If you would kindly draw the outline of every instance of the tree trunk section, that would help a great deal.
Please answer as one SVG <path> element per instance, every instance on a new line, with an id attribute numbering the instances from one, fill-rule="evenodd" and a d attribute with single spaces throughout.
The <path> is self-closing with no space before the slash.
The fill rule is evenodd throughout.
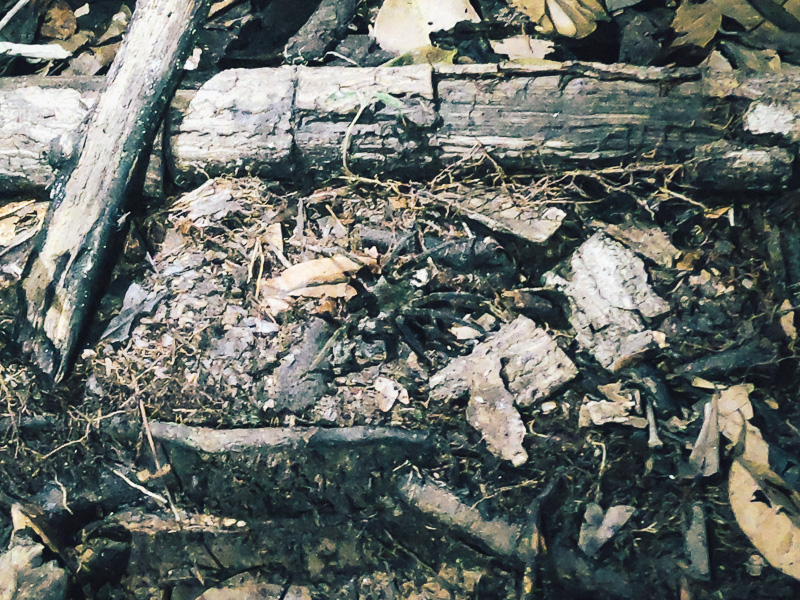
<path id="1" fill-rule="evenodd" d="M 665 164 L 680 168 L 686 182 L 718 190 L 775 190 L 784 187 L 791 176 L 800 130 L 793 116 L 800 111 L 800 69 L 788 68 L 778 73 L 717 72 L 693 68 L 650 68 L 580 63 L 559 63 L 527 69 L 506 65 L 413 66 L 392 68 L 290 67 L 227 70 L 216 75 L 197 90 L 180 90 L 173 100 L 164 139 L 165 185 L 193 186 L 209 176 L 239 174 L 301 179 L 311 176 L 323 179 L 344 171 L 344 161 L 353 172 L 363 175 L 400 174 L 420 175 L 485 152 L 503 168 L 529 171 L 611 167 L 652 169 Z M 0 193 L 40 189 L 53 179 L 55 155 L 69 145 L 69 134 L 95 96 L 85 80 L 70 88 L 38 81 L 27 83 L 0 83 Z"/>
<path id="2" fill-rule="evenodd" d="M 76 150 L 51 191 L 52 203 L 41 235 L 24 271 L 20 287 L 21 303 L 25 310 L 17 334 L 18 340 L 45 374 L 59 382 L 67 372 L 103 267 L 107 264 L 107 248 L 121 215 L 121 207 L 140 154 L 152 139 L 165 104 L 171 93 L 199 22 L 208 11 L 208 0 L 145 0 L 137 6 L 127 37 L 108 74 L 106 86 L 89 116 Z"/>

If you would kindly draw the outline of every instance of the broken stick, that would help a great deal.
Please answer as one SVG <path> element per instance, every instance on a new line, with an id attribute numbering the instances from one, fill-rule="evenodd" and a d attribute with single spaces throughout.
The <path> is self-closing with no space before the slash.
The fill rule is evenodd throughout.
<path id="1" fill-rule="evenodd" d="M 121 209 L 140 155 L 152 139 L 164 108 L 173 91 L 198 25 L 208 12 L 210 0 L 143 0 L 136 6 L 128 34 L 108 74 L 106 86 L 93 112 L 89 114 L 80 142 L 69 166 L 55 184 L 51 193 L 53 201 L 34 251 L 28 260 L 20 287 L 21 305 L 25 313 L 20 316 L 16 336 L 23 349 L 44 373 L 58 383 L 68 372 L 104 269 L 108 266 L 109 244 L 122 216 Z"/>

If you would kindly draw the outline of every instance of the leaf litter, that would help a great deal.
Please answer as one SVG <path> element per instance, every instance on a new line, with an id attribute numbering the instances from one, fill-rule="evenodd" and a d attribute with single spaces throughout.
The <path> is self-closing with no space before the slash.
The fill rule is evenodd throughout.
<path id="1" fill-rule="evenodd" d="M 790 365 L 761 352 L 765 342 L 790 357 L 793 340 L 786 331 L 786 284 L 761 275 L 763 261 L 789 260 L 774 245 L 769 255 L 752 243 L 787 222 L 792 200 L 778 198 L 770 212 L 739 198 L 734 221 L 665 193 L 663 185 L 619 187 L 616 197 L 584 205 L 580 199 L 604 183 L 602 175 L 578 172 L 557 179 L 477 178 L 467 170 L 445 172 L 430 184 L 360 183 L 305 193 L 271 187 L 256 179 L 213 179 L 137 224 L 147 239 L 132 236 L 125 249 L 132 266 L 117 270 L 94 334 L 68 390 L 65 420 L 57 416 L 25 367 L 6 358 L 2 371 L 11 414 L 5 430 L 22 461 L 3 461 L 3 472 L 51 499 L 45 521 L 74 523 L 82 537 L 56 543 L 60 554 L 84 556 L 89 589 L 115 579 L 98 548 L 133 549 L 135 557 L 119 568 L 123 589 L 268 585 L 273 566 L 262 562 L 259 581 L 225 583 L 229 569 L 252 569 L 259 546 L 301 540 L 290 562 L 303 594 L 344 594 L 353 568 L 368 574 L 372 593 L 406 597 L 464 597 L 488 586 L 512 595 L 518 571 L 532 573 L 545 598 L 598 592 L 606 597 L 634 597 L 646 586 L 665 590 L 764 589 L 779 593 L 792 585 L 769 570 L 753 580 L 756 551 L 785 573 L 794 574 L 792 460 L 772 465 L 766 456 L 797 452 L 789 390 L 776 386 L 776 374 Z M 164 566 L 144 557 L 155 542 L 167 547 L 180 522 L 202 532 L 221 560 L 246 528 L 254 544 L 233 560 L 202 568 L 203 586 L 176 552 Z M 541 564 L 519 546 L 527 509 L 547 484 L 565 480 L 541 514 Z M 597 354 L 597 341 L 610 330 L 659 333 L 667 342 Z M 117 515 L 90 524 L 68 513 L 84 502 Z M 498 219 L 511 200 L 530 214 L 523 229 Z M 584 412 L 591 403 L 622 408 L 610 418 Z M 707 577 L 722 563 L 735 576 L 724 584 Z M 371 523 L 370 536 L 351 529 L 358 522 Z M 63 460 L 83 466 L 63 474 Z M 766 434 L 753 421 L 776 423 Z M 138 513 L 120 513 L 123 504 L 137 507 Z M 589 326 L 575 316 L 596 314 Z M 185 536 L 179 547 L 196 547 Z M 311 521 L 324 524 L 311 535 Z"/>

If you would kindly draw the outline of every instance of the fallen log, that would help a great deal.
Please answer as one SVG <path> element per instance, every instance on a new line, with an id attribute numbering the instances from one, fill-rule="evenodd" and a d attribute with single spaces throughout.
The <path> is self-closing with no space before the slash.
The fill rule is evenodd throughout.
<path id="1" fill-rule="evenodd" d="M 44 373 L 58 381 L 66 374 L 99 281 L 99 273 L 107 264 L 110 239 L 122 215 L 121 208 L 142 150 L 152 141 L 161 115 L 180 73 L 178 66 L 188 53 L 198 23 L 208 11 L 209 0 L 147 0 L 137 6 L 126 39 L 109 72 L 106 86 L 89 116 L 72 155 L 66 157 L 66 165 L 51 194 L 53 200 L 42 232 L 24 270 L 19 292 L 24 314 L 19 317 L 16 336 L 25 353 L 30 354 Z"/>
<path id="2" fill-rule="evenodd" d="M 502 65 L 411 66 L 391 68 L 287 67 L 222 71 L 196 90 L 178 90 L 170 110 L 163 157 L 170 184 L 186 186 L 215 175 L 244 174 L 286 178 L 325 177 L 348 170 L 364 175 L 434 171 L 484 150 L 505 169 L 590 169 L 612 165 L 652 169 L 664 164 L 683 167 L 688 182 L 717 189 L 775 190 L 785 187 L 792 171 L 800 129 L 794 119 L 800 99 L 800 69 L 792 68 L 776 73 L 719 72 L 694 68 L 656 68 L 578 63 L 554 63 L 530 68 Z M 42 190 L 54 180 L 55 164 L 69 154 L 70 136 L 97 97 L 97 80 L 17 79 L 0 80 L 0 193 Z"/>

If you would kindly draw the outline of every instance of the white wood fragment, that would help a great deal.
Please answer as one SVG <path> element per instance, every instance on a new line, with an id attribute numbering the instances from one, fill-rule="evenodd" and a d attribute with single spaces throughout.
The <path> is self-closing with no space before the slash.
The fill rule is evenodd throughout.
<path id="1" fill-rule="evenodd" d="M 7 42 L 0 42 L 0 56 L 17 56 L 39 61 L 52 60 L 62 60 L 70 57 L 72 53 L 56 43 L 48 44 L 23 44 Z"/>
<path id="2" fill-rule="evenodd" d="M 457 358 L 431 378 L 431 398 L 440 401 L 465 395 L 472 386 L 471 374 L 484 356 L 492 356 L 504 362 L 503 375 L 508 384 L 508 390 L 513 396 L 517 405 L 526 406 L 546 398 L 577 375 L 577 368 L 546 331 L 524 316 L 519 316 L 512 322 L 504 325 L 496 332 L 488 336 L 486 341 L 477 345 L 470 355 Z"/>
<path id="3" fill-rule="evenodd" d="M 603 366 L 613 372 L 631 363 L 646 350 L 664 345 L 664 334 L 647 329 L 646 320 L 655 318 L 667 312 L 669 305 L 650 288 L 643 262 L 633 251 L 602 233 L 597 233 L 584 242 L 571 256 L 564 275 L 552 271 L 545 274 L 543 278 L 545 287 L 564 293 L 569 303 L 569 319 L 576 332 L 576 340 Z"/>
<path id="4" fill-rule="evenodd" d="M 501 375 L 502 366 L 499 358 L 495 356 L 480 356 L 472 361 L 472 378 L 469 403 L 467 407 L 467 421 L 480 432 L 490 451 L 497 456 L 511 462 L 515 466 L 520 466 L 527 461 L 528 456 L 522 445 L 526 429 L 518 412 L 514 407 L 514 398 L 506 388 Z"/>

